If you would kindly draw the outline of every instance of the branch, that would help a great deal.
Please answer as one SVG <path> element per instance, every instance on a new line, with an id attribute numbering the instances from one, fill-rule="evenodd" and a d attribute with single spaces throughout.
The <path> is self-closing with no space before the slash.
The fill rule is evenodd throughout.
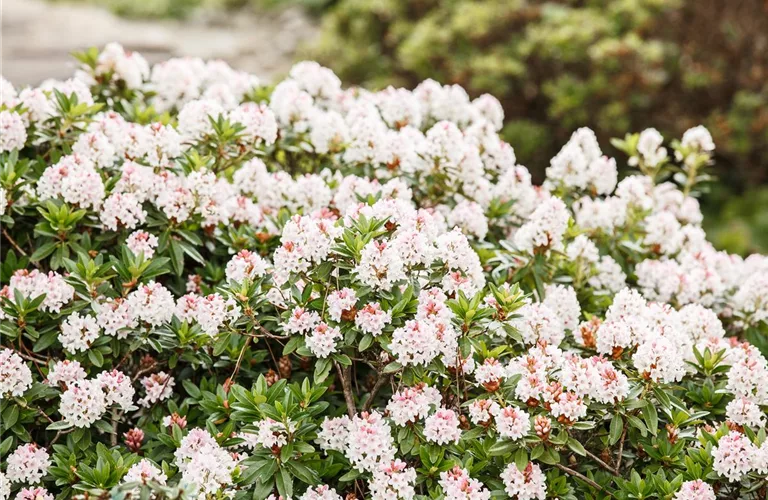
<path id="1" fill-rule="evenodd" d="M 25 409 L 35 410 L 41 415 L 47 419 L 50 424 L 54 423 L 51 417 L 47 414 L 45 412 L 42 408 L 35 406 L 30 405 L 23 400 L 18 398 L 13 398 L 17 405 Z"/>
<path id="2" fill-rule="evenodd" d="M 257 322 L 254 323 L 262 333 L 262 336 L 250 334 L 249 336 L 254 336 L 257 338 L 268 338 L 278 340 L 286 340 L 292 337 L 289 335 L 276 335 L 268 331 L 264 326 Z"/>
<path id="3" fill-rule="evenodd" d="M 585 449 L 586 454 L 593 460 L 596 462 L 601 466 L 610 472 L 614 475 L 618 476 L 619 475 L 617 471 L 617 470 L 610 466 L 604 461 L 589 451 Z"/>
<path id="4" fill-rule="evenodd" d="M 132 382 L 136 382 L 141 376 L 151 372 L 157 367 L 158 367 L 158 363 L 156 362 L 152 362 L 151 364 L 145 367 L 138 370 L 132 379 Z"/>
<path id="5" fill-rule="evenodd" d="M 70 428 L 65 430 L 59 430 L 53 439 L 49 444 L 49 446 L 51 446 L 57 442 L 60 438 L 62 436 L 74 431 L 76 429 L 73 427 Z"/>
<path id="6" fill-rule="evenodd" d="M 366 401 L 363 406 L 362 411 L 369 411 L 373 403 L 375 397 L 381 388 L 388 382 L 390 378 L 390 374 L 383 374 L 379 372 L 378 377 L 372 389 L 371 389 L 369 398 Z"/>
<path id="7" fill-rule="evenodd" d="M 597 490 L 605 493 L 611 497 L 614 497 L 611 493 L 603 489 L 599 484 L 580 473 L 572 469 L 558 463 L 554 465 L 555 467 L 579 479 Z"/>
<path id="8" fill-rule="evenodd" d="M 35 356 L 31 354 L 26 354 L 26 353 L 18 351 L 19 350 L 14 350 L 18 355 L 24 359 L 33 363 L 36 365 L 47 366 L 47 361 L 41 358 Z M 25 346 L 24 350 L 29 353 L 28 348 L 27 350 Z"/>
<path id="9" fill-rule="evenodd" d="M 356 415 L 357 411 L 351 384 L 351 366 L 345 366 L 343 369 L 338 362 L 335 362 L 336 369 L 342 384 L 345 401 L 346 402 L 348 415 L 352 418 Z"/>
<path id="10" fill-rule="evenodd" d="M 619 447 L 617 460 L 615 469 L 616 475 L 620 475 L 620 469 L 623 456 L 623 452 L 625 439 L 626 435 L 626 426 L 625 424 L 620 441 L 620 445 Z"/>
<path id="11" fill-rule="evenodd" d="M 10 235 L 5 228 L 2 228 L 2 233 L 10 243 L 22 256 L 27 257 L 28 257 L 28 255 L 18 244 Z"/>
<path id="12" fill-rule="evenodd" d="M 234 383 L 235 378 L 238 373 L 240 369 L 243 357 L 245 352 L 252 340 L 252 337 L 248 336 L 240 352 L 233 372 L 229 379 L 230 384 Z"/>
<path id="13" fill-rule="evenodd" d="M 112 447 L 116 446 L 118 441 L 118 428 L 120 417 L 121 419 L 122 413 L 117 408 L 113 408 L 111 417 L 112 429 L 112 433 L 110 437 L 110 442 Z"/>

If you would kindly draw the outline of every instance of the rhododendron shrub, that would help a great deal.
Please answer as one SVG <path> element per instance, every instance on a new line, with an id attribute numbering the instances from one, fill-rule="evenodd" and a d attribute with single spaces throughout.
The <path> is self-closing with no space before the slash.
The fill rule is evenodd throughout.
<path id="1" fill-rule="evenodd" d="M 285 80 L 271 87 L 218 61 L 176 58 L 150 67 L 141 56 L 114 45 L 79 55 L 80 67 L 72 79 L 19 90 L 2 80 L 0 182 L 2 223 L 0 331 L 1 498 L 87 498 L 511 499 L 657 498 L 669 499 L 764 498 L 768 482 L 766 321 L 768 317 L 768 260 L 758 254 L 745 259 L 718 251 L 705 239 L 698 200 L 715 145 L 707 129 L 696 127 L 669 143 L 653 128 L 615 141 L 626 159 L 607 158 L 590 129 L 578 129 L 547 167 L 547 180 L 538 186 L 497 133 L 504 121 L 500 103 L 487 94 L 472 100 L 461 87 L 426 81 L 414 89 L 346 90 L 331 71 L 308 61 L 296 65 Z"/>

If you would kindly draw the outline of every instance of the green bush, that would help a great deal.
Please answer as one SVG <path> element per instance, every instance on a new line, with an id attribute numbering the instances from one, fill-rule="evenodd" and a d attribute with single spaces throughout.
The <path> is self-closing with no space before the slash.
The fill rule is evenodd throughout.
<path id="1" fill-rule="evenodd" d="M 207 6 L 211 3 L 210 0 L 76 0 L 80 2 L 99 5 L 108 9 L 119 16 L 129 18 L 151 19 L 172 18 L 182 18 L 187 16 L 202 6 Z M 51 0 L 60 3 L 73 3 L 73 0 Z"/>
<path id="2" fill-rule="evenodd" d="M 654 124 L 666 136 L 679 136 L 685 129 L 703 122 L 717 139 L 721 180 L 736 190 L 765 181 L 768 176 L 768 39 L 767 5 L 759 0 L 736 2 L 665 0 L 568 1 L 504 0 L 340 0 L 324 15 L 321 39 L 305 54 L 332 68 L 345 81 L 381 89 L 389 84 L 411 87 L 425 78 L 462 85 L 474 96 L 487 92 L 501 98 L 509 121 L 503 136 L 515 144 L 527 144 L 526 149 L 517 151 L 519 160 L 540 172 L 576 127 L 587 124 L 604 140 L 625 130 L 638 130 Z"/>
<path id="3" fill-rule="evenodd" d="M 121 17 L 145 19 L 161 19 L 168 18 L 187 19 L 200 10 L 217 12 L 234 13 L 243 10 L 254 10 L 258 12 L 265 10 L 298 4 L 310 13 L 318 14 L 324 11 L 333 0 L 175 0 L 51 0 L 63 2 L 81 1 L 103 6 Z"/>
<path id="4" fill-rule="evenodd" d="M 750 189 L 740 196 L 733 196 L 732 193 L 716 191 L 712 193 L 713 201 L 712 206 L 705 215 L 710 218 L 704 225 L 705 230 L 717 247 L 726 249 L 730 252 L 746 255 L 768 247 L 768 192 L 768 188 Z"/>

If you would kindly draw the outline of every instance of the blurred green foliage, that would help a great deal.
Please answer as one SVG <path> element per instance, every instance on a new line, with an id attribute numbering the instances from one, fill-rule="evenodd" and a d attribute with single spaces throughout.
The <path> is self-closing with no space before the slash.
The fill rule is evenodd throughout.
<path id="1" fill-rule="evenodd" d="M 227 4 L 228 0 L 113 0 L 51 0 L 58 2 L 74 3 L 79 2 L 97 4 L 105 7 L 118 15 L 129 18 L 145 18 L 149 19 L 168 18 L 183 18 L 195 12 L 197 8 L 209 5 L 213 8 L 229 8 Z"/>
<path id="2" fill-rule="evenodd" d="M 327 10 L 334 0 L 51 0 L 62 2 L 83 2 L 101 5 L 106 7 L 116 14 L 128 18 L 155 19 L 171 18 L 182 19 L 190 17 L 202 10 L 207 11 L 227 11 L 234 12 L 244 9 L 264 10 L 284 6 L 292 6 L 299 5 L 312 14 L 318 15 Z"/>
<path id="3" fill-rule="evenodd" d="M 755 252 L 765 253 L 768 248 L 768 186 L 749 190 L 741 194 L 737 195 L 727 189 L 717 190 L 708 196 L 716 196 L 705 206 L 704 227 L 711 240 L 719 248 L 743 255 Z"/>

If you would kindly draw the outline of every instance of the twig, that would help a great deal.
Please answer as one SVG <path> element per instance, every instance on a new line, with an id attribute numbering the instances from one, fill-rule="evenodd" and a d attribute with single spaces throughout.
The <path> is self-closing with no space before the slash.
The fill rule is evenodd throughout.
<path id="1" fill-rule="evenodd" d="M 130 349 L 130 347 L 125 354 L 120 360 L 114 368 L 115 369 L 119 369 L 122 364 L 128 360 L 131 356 L 140 346 L 138 346 L 134 349 Z M 142 339 L 145 343 L 149 332 L 148 331 L 143 334 L 142 335 Z"/>
<path id="2" fill-rule="evenodd" d="M 626 434 L 626 426 L 624 426 L 621 437 L 617 460 L 615 470 L 616 475 L 620 475 L 620 469 L 623 456 L 623 451 Z"/>
<path id="3" fill-rule="evenodd" d="M 245 352 L 248 347 L 251 343 L 252 337 L 247 337 L 243 347 L 242 348 L 239 355 L 234 369 L 232 374 L 229 379 L 230 384 L 234 383 L 235 378 L 238 373 L 240 369 L 242 360 Z"/>
<path id="4" fill-rule="evenodd" d="M 244 332 L 237 332 L 241 335 L 258 339 L 272 339 L 280 341 L 281 340 L 287 340 L 291 338 L 289 335 L 284 336 L 276 335 L 268 333 L 262 335 Z"/>
<path id="5" fill-rule="evenodd" d="M 335 365 L 339 376 L 341 380 L 345 401 L 346 402 L 348 415 L 352 418 L 356 415 L 357 412 L 351 385 L 351 368 L 349 365 L 342 368 L 340 364 L 336 362 Z"/>
<path id="6" fill-rule="evenodd" d="M 117 445 L 118 437 L 118 430 L 119 420 L 122 414 L 115 406 L 112 411 L 112 415 L 111 419 L 112 425 L 112 433 L 110 437 L 111 446 L 113 447 Z"/>
<path id="7" fill-rule="evenodd" d="M 48 360 L 38 356 L 25 345 L 23 341 L 23 336 L 21 333 L 19 336 L 19 343 L 18 341 L 20 347 L 29 358 L 29 360 L 42 365 L 42 366 L 46 366 Z"/>
<path id="8" fill-rule="evenodd" d="M 593 460 L 599 464 L 601 466 L 613 474 L 618 476 L 618 472 L 612 467 L 610 466 L 604 461 L 589 451 L 585 449 L 586 454 Z"/>
<path id="9" fill-rule="evenodd" d="M 14 398 L 17 405 L 25 409 L 35 410 L 41 415 L 47 419 L 50 424 L 54 423 L 51 417 L 47 414 L 45 412 L 42 408 L 36 406 L 32 406 L 22 400 L 18 398 Z"/>
<path id="10" fill-rule="evenodd" d="M 379 373 L 378 377 L 372 389 L 371 389 L 369 397 L 366 401 L 363 406 L 362 411 L 369 411 L 372 406 L 375 397 L 381 388 L 386 384 L 390 377 L 387 373 L 387 375 Z"/>
<path id="11" fill-rule="evenodd" d="M 33 357 L 29 356 L 30 361 L 31 361 L 40 375 L 43 380 L 46 380 L 47 377 L 45 375 L 42 371 L 40 367 L 41 366 L 46 366 L 47 364 L 46 362 L 42 362 L 37 360 Z M 26 346 L 25 349 L 26 351 Z"/>
<path id="12" fill-rule="evenodd" d="M 36 410 L 37 408 L 38 413 L 47 419 L 49 423 L 54 423 L 54 422 L 51 417 L 47 414 L 45 412 L 42 408 L 37 407 Z"/>
<path id="13" fill-rule="evenodd" d="M 292 337 L 289 335 L 276 335 L 270 332 L 253 317 L 253 314 L 249 315 L 254 322 L 254 325 L 258 328 L 262 335 L 243 333 L 244 335 L 251 336 L 257 338 L 268 338 L 278 340 L 287 340 Z"/>
<path id="14" fill-rule="evenodd" d="M 572 469 L 561 464 L 557 463 L 555 467 L 581 480 L 597 490 L 602 491 L 612 497 L 614 496 L 609 492 L 604 490 L 599 484 L 580 473 Z"/>
<path id="15" fill-rule="evenodd" d="M 279 374 L 280 372 L 280 368 L 279 363 L 268 341 L 265 341 L 266 346 L 269 352 L 271 358 L 275 367 L 276 372 Z"/>
<path id="16" fill-rule="evenodd" d="M 50 443 L 49 446 L 51 446 L 57 442 L 59 442 L 58 441 L 62 435 L 65 435 L 75 430 L 74 428 L 68 428 L 70 429 L 63 430 L 59 430 L 53 439 Z"/>
<path id="17" fill-rule="evenodd" d="M 154 370 L 158 365 L 155 361 L 152 364 L 144 368 L 138 370 L 132 379 L 132 382 L 136 382 L 137 379 L 143 375 L 150 372 Z"/>
<path id="18" fill-rule="evenodd" d="M 27 252 L 21 248 L 18 244 L 10 235 L 4 227 L 2 233 L 13 247 L 24 257 L 28 257 Z M 35 267 L 39 267 L 37 263 L 33 261 L 32 263 Z"/>
<path id="19" fill-rule="evenodd" d="M 34 357 L 34 356 L 30 354 L 26 354 L 17 350 L 14 351 L 21 357 L 26 360 L 34 363 L 37 365 L 47 366 L 47 362 L 41 358 Z M 25 347 L 25 351 L 30 352 L 26 349 Z"/>

